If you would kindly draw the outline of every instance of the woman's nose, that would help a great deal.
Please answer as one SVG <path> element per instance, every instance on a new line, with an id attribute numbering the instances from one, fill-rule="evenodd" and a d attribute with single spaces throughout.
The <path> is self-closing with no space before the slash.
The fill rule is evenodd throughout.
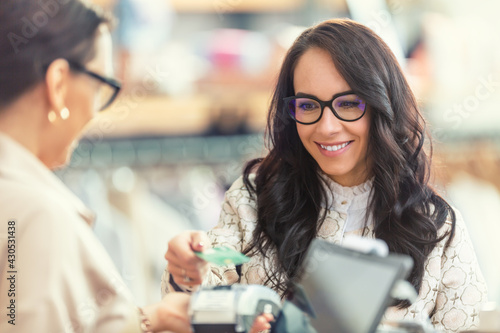
<path id="1" fill-rule="evenodd" d="M 342 128 L 342 121 L 336 117 L 330 107 L 326 106 L 323 111 L 322 118 L 318 121 L 317 126 L 317 130 L 322 132 L 324 134 L 328 135 L 333 134 L 339 132 Z"/>

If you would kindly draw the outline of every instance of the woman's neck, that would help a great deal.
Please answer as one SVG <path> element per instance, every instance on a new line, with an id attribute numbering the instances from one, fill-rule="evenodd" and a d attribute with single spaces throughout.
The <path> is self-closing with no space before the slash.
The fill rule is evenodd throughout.
<path id="1" fill-rule="evenodd" d="M 11 138 L 16 141 L 38 157 L 41 155 L 43 146 L 43 118 L 46 113 L 40 104 L 40 99 L 36 96 L 37 92 L 36 89 L 27 93 L 2 110 L 0 110 L 0 131 Z"/>

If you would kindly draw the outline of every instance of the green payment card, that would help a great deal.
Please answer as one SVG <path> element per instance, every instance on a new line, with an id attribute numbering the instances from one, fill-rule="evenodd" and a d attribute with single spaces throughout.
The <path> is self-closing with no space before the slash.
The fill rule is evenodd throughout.
<path id="1" fill-rule="evenodd" d="M 223 246 L 209 249 L 202 252 L 194 252 L 198 257 L 206 261 L 214 264 L 220 266 L 224 266 L 232 264 L 239 265 L 248 262 L 250 258 L 239 252 L 232 249 L 228 247 Z"/>

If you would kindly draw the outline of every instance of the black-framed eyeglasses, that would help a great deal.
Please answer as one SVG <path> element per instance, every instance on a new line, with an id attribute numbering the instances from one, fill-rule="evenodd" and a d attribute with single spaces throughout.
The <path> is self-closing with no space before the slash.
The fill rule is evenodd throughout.
<path id="1" fill-rule="evenodd" d="M 121 89 L 121 83 L 114 79 L 105 77 L 87 69 L 82 65 L 76 62 L 68 61 L 71 69 L 75 70 L 88 75 L 95 79 L 99 81 L 104 84 L 99 88 L 98 104 L 99 108 L 98 110 L 101 111 L 105 110 L 109 105 L 111 105 L 118 95 Z"/>
<path id="2" fill-rule="evenodd" d="M 328 101 L 323 101 L 312 95 L 302 94 L 298 96 L 294 96 L 283 98 L 285 110 L 298 123 L 307 125 L 317 123 L 321 118 L 325 107 L 328 106 L 336 117 L 342 121 L 351 122 L 358 120 L 366 113 L 366 102 L 352 91 L 347 91 L 334 95 L 332 99 Z"/>

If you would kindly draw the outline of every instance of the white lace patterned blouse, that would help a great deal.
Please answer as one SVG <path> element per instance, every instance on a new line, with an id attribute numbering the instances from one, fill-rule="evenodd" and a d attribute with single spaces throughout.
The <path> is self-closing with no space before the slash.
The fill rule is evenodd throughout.
<path id="1" fill-rule="evenodd" d="M 429 317 L 436 329 L 452 332 L 467 330 L 477 327 L 479 307 L 486 301 L 486 289 L 483 278 L 478 266 L 475 254 L 461 215 L 456 211 L 457 216 L 455 237 L 448 248 L 444 250 L 445 239 L 435 247 L 427 260 L 423 282 L 417 301 L 407 309 L 388 308 L 385 315 L 386 320 L 416 319 Z M 355 187 L 344 187 L 328 179 L 331 190 L 331 194 L 323 206 L 327 210 L 326 219 L 318 233 L 317 237 L 340 245 L 346 235 L 359 235 L 363 233 L 366 210 L 372 185 L 372 180 Z M 208 233 L 213 246 L 227 246 L 241 252 L 251 241 L 257 218 L 256 202 L 251 198 L 240 177 L 226 193 L 218 225 Z M 240 278 L 234 266 L 224 267 L 213 266 L 204 283 L 208 285 L 233 284 L 237 282 L 248 284 L 264 284 L 266 275 L 265 270 L 272 264 L 259 255 L 254 255 L 248 263 L 242 266 Z M 169 283 L 169 274 L 166 270 L 162 280 L 162 290 L 164 294 L 174 289 Z M 372 220 L 367 220 L 367 237 L 372 237 Z M 440 231 L 441 234 L 446 232 L 452 224 L 447 221 Z M 184 291 L 191 289 L 180 286 Z"/>

